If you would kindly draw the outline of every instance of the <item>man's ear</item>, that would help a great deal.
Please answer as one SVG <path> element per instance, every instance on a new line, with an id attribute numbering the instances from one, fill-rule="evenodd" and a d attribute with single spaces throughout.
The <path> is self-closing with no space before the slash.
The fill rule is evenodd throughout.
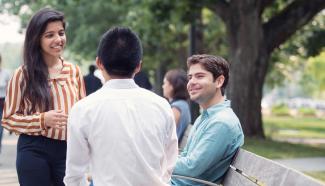
<path id="1" fill-rule="evenodd" d="M 98 57 L 96 57 L 96 65 L 99 70 L 103 71 L 104 69 L 104 67 L 102 63 Z"/>
<path id="2" fill-rule="evenodd" d="M 221 75 L 216 79 L 215 83 L 216 81 L 216 84 L 217 88 L 221 88 L 224 82 L 225 78 L 223 75 Z"/>
<path id="3" fill-rule="evenodd" d="M 142 67 L 142 61 L 140 61 L 140 62 L 136 67 L 134 73 L 135 75 L 136 73 L 137 75 L 138 71 L 139 73 Z"/>

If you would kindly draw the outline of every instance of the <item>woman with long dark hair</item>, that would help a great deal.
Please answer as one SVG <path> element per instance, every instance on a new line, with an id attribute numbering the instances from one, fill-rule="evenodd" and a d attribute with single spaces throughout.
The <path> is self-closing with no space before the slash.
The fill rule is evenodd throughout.
<path id="1" fill-rule="evenodd" d="M 65 26 L 64 16 L 62 12 L 46 8 L 38 11 L 31 19 L 27 27 L 25 38 L 23 54 L 24 64 L 17 69 L 9 82 L 3 115 L 2 122 L 3 127 L 20 135 L 18 140 L 16 166 L 20 185 L 25 186 L 59 186 L 64 185 L 63 180 L 65 172 L 67 115 L 74 104 L 85 96 L 83 77 L 78 66 L 74 65 L 63 60 L 61 56 L 66 43 Z"/>
<path id="2" fill-rule="evenodd" d="M 178 69 L 173 69 L 168 71 L 165 75 L 162 88 L 163 88 L 163 94 L 165 98 L 167 98 L 171 105 L 173 111 L 176 124 L 176 130 L 179 142 L 180 142 L 182 138 L 186 128 L 191 121 L 191 117 L 189 105 L 188 103 L 189 95 L 187 91 L 187 82 L 188 82 L 186 73 L 184 70 Z"/>

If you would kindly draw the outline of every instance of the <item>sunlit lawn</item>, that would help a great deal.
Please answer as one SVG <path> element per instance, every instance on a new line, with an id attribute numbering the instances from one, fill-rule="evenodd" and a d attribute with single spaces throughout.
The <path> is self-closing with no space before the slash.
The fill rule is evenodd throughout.
<path id="1" fill-rule="evenodd" d="M 264 123 L 264 127 L 265 133 L 267 137 L 265 140 L 257 139 L 245 139 L 245 143 L 244 148 L 257 154 L 271 159 L 280 158 L 287 158 L 308 157 L 325 156 L 325 144 L 316 146 L 307 145 L 299 144 L 295 144 L 284 142 L 279 142 L 270 139 L 279 139 L 294 138 L 311 139 L 315 138 L 320 139 L 325 139 L 325 119 L 309 118 L 302 118 L 267 116 L 269 117 L 263 117 Z"/>
<path id="2" fill-rule="evenodd" d="M 245 141 L 243 148 L 254 153 L 267 158 L 272 159 L 296 158 L 303 157 L 315 157 L 324 156 L 325 158 L 325 147 L 316 147 L 307 145 L 299 144 L 295 144 L 284 142 L 279 142 L 268 139 L 263 140 L 259 139 L 246 138 Z"/>
<path id="3" fill-rule="evenodd" d="M 303 172 L 306 174 L 319 180 L 325 183 L 325 171 L 322 171 L 318 172 Z"/>
<path id="4" fill-rule="evenodd" d="M 263 118 L 264 124 L 264 128 L 266 135 L 272 138 L 321 138 L 325 139 L 325 119 L 310 118 L 310 117 L 301 118 L 285 117 L 268 116 Z"/>

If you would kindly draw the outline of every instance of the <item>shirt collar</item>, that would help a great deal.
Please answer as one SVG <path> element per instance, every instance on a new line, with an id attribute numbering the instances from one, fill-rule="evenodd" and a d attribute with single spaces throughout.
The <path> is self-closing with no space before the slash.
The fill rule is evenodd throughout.
<path id="1" fill-rule="evenodd" d="M 60 59 L 62 63 L 62 68 L 59 70 L 61 71 L 55 74 L 49 74 L 49 79 L 55 79 L 64 78 L 64 75 L 66 74 L 62 73 L 66 70 L 69 70 L 66 68 L 69 68 L 69 66 L 65 65 L 66 63 L 62 57 L 60 57 Z"/>
<path id="2" fill-rule="evenodd" d="M 125 89 L 136 88 L 140 87 L 134 82 L 134 79 L 112 79 L 108 81 L 104 84 L 104 87 L 106 87 L 114 89 Z"/>
<path id="3" fill-rule="evenodd" d="M 203 110 L 202 114 L 206 116 L 207 117 L 216 113 L 225 108 L 226 108 L 230 107 L 231 103 L 229 99 L 228 101 L 227 99 L 223 101 L 210 107 L 205 110 Z"/>

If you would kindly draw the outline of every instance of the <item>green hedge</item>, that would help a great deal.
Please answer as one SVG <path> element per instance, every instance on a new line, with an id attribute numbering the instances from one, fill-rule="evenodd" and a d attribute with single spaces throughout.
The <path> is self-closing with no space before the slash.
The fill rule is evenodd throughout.
<path id="1" fill-rule="evenodd" d="M 316 110 L 311 108 L 299 108 L 298 111 L 299 115 L 306 116 L 316 116 Z"/>
<path id="2" fill-rule="evenodd" d="M 278 116 L 289 116 L 290 114 L 290 109 L 284 104 L 279 104 L 274 106 L 273 106 L 271 110 L 272 114 Z"/>

